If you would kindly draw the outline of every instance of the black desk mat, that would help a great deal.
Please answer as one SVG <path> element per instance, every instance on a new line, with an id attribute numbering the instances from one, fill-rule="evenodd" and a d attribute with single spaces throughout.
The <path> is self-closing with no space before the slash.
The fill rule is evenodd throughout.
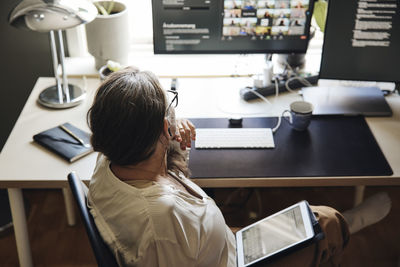
<path id="1" fill-rule="evenodd" d="M 363 116 L 314 116 L 309 127 L 306 131 L 300 132 L 291 129 L 290 125 L 283 119 L 280 127 L 274 135 L 275 149 L 196 149 L 194 145 L 190 152 L 189 166 L 193 178 L 236 177 L 293 177 L 334 176 L 388 176 L 393 174 L 392 170 L 375 139 Z M 224 118 L 208 119 L 190 119 L 199 128 L 224 128 L 229 127 L 228 119 Z M 278 118 L 243 118 L 243 127 L 268 127 L 273 128 L 276 124 Z"/>

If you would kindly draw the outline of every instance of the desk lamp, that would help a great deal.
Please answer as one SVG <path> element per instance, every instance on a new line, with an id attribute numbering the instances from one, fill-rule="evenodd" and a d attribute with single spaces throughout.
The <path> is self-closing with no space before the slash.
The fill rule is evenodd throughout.
<path id="1" fill-rule="evenodd" d="M 40 93 L 38 102 L 44 106 L 59 109 L 72 107 L 81 103 L 86 95 L 85 91 L 75 85 L 68 84 L 64 62 L 64 50 L 62 30 L 74 27 L 91 21 L 97 16 L 97 9 L 90 1 L 84 0 L 24 0 L 13 9 L 9 16 L 9 23 L 13 26 L 39 32 L 49 32 L 54 75 L 56 80 L 56 84 L 45 89 Z M 62 79 L 62 83 L 58 74 L 59 65 L 61 65 Z M 57 32 L 59 50 L 57 51 L 55 36 L 55 32 Z"/>

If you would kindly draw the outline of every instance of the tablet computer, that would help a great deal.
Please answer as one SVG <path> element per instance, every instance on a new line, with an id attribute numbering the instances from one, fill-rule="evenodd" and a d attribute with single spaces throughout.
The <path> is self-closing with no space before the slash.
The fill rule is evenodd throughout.
<path id="1" fill-rule="evenodd" d="M 302 201 L 283 210 L 248 226 L 242 229 L 236 233 L 237 255 L 238 267 L 250 266 L 261 261 L 265 261 L 299 246 L 303 245 L 312 240 L 315 235 L 311 216 L 313 215 L 306 201 Z"/>

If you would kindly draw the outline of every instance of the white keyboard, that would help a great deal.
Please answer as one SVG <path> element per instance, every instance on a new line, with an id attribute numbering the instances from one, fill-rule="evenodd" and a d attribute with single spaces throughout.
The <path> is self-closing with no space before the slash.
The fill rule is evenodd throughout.
<path id="1" fill-rule="evenodd" d="M 272 132 L 271 128 L 196 128 L 196 136 L 195 147 L 204 149 L 209 148 L 274 148 L 275 146 Z"/>

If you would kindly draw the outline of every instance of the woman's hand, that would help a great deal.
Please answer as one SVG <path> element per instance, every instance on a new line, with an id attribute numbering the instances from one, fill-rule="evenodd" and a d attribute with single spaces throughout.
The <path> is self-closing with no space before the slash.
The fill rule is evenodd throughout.
<path id="1" fill-rule="evenodd" d="M 191 141 L 196 139 L 196 134 L 195 127 L 189 120 L 185 119 L 176 119 L 176 132 L 174 136 L 173 137 L 176 141 L 180 143 L 180 146 L 182 150 L 186 150 L 186 147 L 190 148 L 191 146 Z"/>

